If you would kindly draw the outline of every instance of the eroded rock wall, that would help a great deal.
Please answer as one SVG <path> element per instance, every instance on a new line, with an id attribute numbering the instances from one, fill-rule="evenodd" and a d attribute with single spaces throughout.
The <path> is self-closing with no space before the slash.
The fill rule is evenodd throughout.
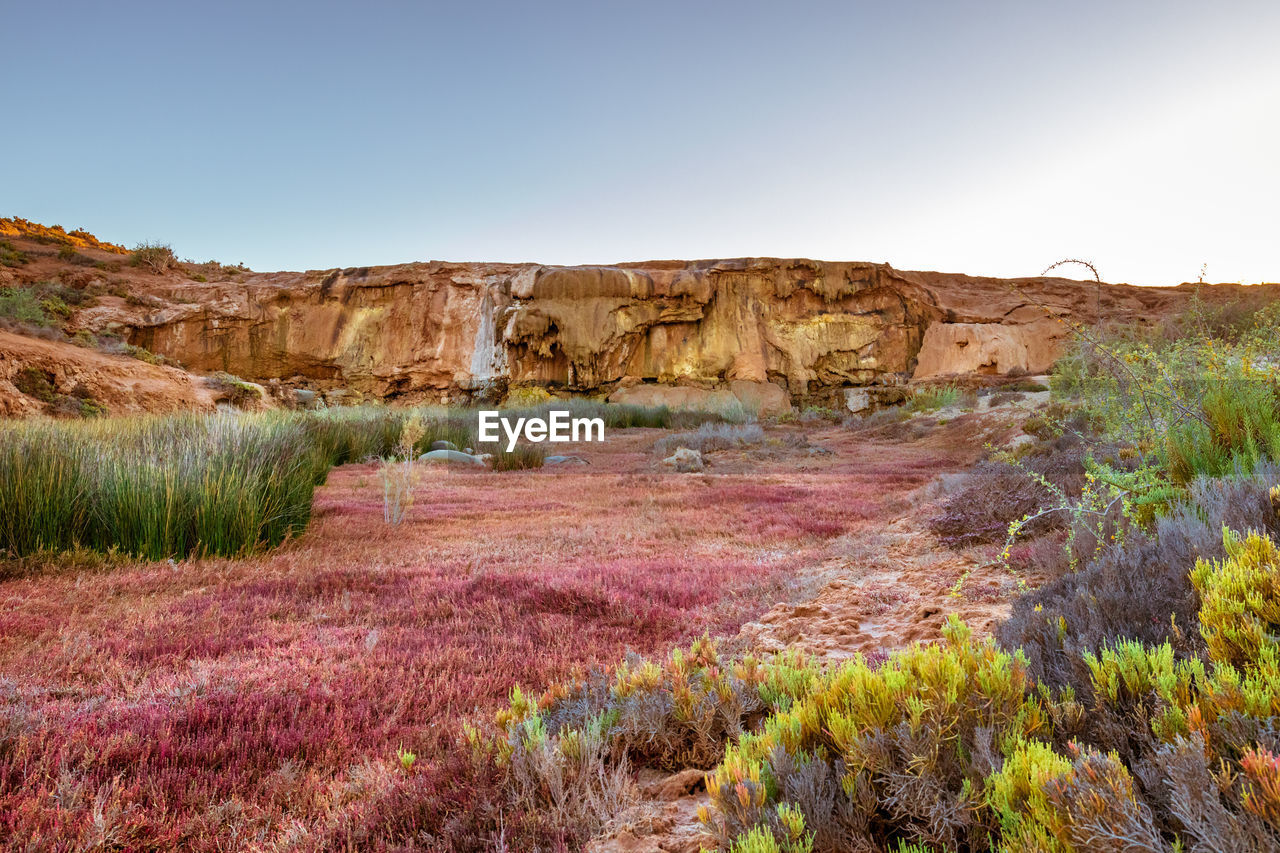
<path id="1" fill-rule="evenodd" d="M 246 274 L 237 283 L 158 280 L 140 300 L 107 300 L 78 314 L 74 322 L 92 331 L 119 329 L 130 341 L 200 371 L 223 370 L 256 381 L 300 381 L 385 397 L 449 399 L 503 391 L 508 385 L 542 384 L 580 391 L 612 390 L 647 382 L 710 388 L 739 383 L 772 383 L 797 399 L 845 388 L 957 374 L 1044 369 L 1056 357 L 1070 320 L 1089 321 L 1099 315 L 1140 320 L 1161 316 L 1184 302 L 1190 291 L 1106 285 L 1042 278 L 1007 280 L 899 271 L 881 264 L 770 258 L 569 267 L 515 264 L 426 263 L 301 273 Z"/>

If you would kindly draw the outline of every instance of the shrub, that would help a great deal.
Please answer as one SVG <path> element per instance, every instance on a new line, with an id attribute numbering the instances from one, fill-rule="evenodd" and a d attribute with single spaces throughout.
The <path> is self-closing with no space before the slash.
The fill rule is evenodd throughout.
<path id="1" fill-rule="evenodd" d="M 1104 548 L 1075 570 L 1014 601 L 1010 617 L 997 628 L 997 636 L 1006 648 L 1023 650 L 1034 676 L 1054 686 L 1070 685 L 1087 693 L 1088 680 L 1081 666 L 1081 654 L 1126 638 L 1150 644 L 1171 643 L 1180 659 L 1203 652 L 1199 630 L 1199 601 L 1189 575 L 1198 558 L 1219 559 L 1225 555 L 1221 532 L 1224 527 L 1280 534 L 1280 527 L 1269 497 L 1270 485 L 1280 481 L 1280 466 L 1265 462 L 1252 472 L 1221 479 L 1202 478 L 1191 486 L 1187 501 L 1156 521 L 1150 531 L 1138 532 L 1121 545 Z"/>
<path id="2" fill-rule="evenodd" d="M 991 395 L 988 399 L 988 407 L 995 407 L 1018 402 L 1022 400 L 1022 394 L 1017 392 L 1001 391 Z"/>
<path id="3" fill-rule="evenodd" d="M 155 365 L 166 365 L 171 363 L 169 359 L 162 355 L 153 352 L 143 347 L 125 343 L 119 346 L 119 352 L 130 357 Z"/>
<path id="4" fill-rule="evenodd" d="M 52 402 L 55 397 L 55 389 L 53 384 L 52 375 L 34 367 L 25 367 L 15 375 L 13 382 L 18 391 L 43 402 Z"/>
<path id="5" fill-rule="evenodd" d="M 805 406 L 795 419 L 804 424 L 812 424 L 825 421 L 830 422 L 836 422 L 841 420 L 840 413 L 833 409 L 828 407 L 816 406 Z"/>
<path id="6" fill-rule="evenodd" d="M 1199 407 L 1202 417 L 1186 419 L 1169 431 L 1167 441 L 1168 467 L 1174 483 L 1186 484 L 1198 476 L 1221 476 L 1227 474 L 1238 464 L 1250 469 L 1263 459 L 1280 459 L 1280 413 L 1275 390 L 1271 385 L 1242 375 L 1233 375 L 1210 383 L 1201 393 Z"/>
<path id="7" fill-rule="evenodd" d="M 780 802 L 791 802 L 803 815 L 819 850 L 859 841 L 868 848 L 888 838 L 911 838 L 946 848 L 982 849 L 996 822 L 983 797 L 983 785 L 1004 746 L 1045 732 L 1048 724 L 1021 656 L 1001 652 L 991 640 L 976 641 L 954 617 L 944 629 L 944 643 L 936 646 L 913 646 L 873 668 L 860 658 L 816 677 L 788 706 L 765 720 L 761 732 L 747 734 L 727 749 L 724 761 L 707 782 L 716 813 L 711 820 L 723 841 L 737 837 L 764 823 Z M 838 780 L 838 784 L 811 784 L 824 779 Z"/>
<path id="8" fill-rule="evenodd" d="M 1272 539 L 1252 531 L 1243 538 L 1227 529 L 1223 533 L 1225 555 L 1221 561 L 1200 558 L 1190 576 L 1201 598 L 1200 620 L 1209 655 L 1216 661 L 1228 663 L 1240 669 L 1259 664 L 1276 645 L 1275 632 L 1280 623 L 1280 553 Z"/>
<path id="9" fill-rule="evenodd" d="M 96 263 L 94 259 L 78 252 L 72 246 L 68 245 L 62 247 L 57 254 L 57 258 L 62 261 L 83 266 L 92 266 Z"/>
<path id="10" fill-rule="evenodd" d="M 262 389 L 257 385 L 247 382 L 232 374 L 220 371 L 212 375 L 206 380 L 210 387 L 222 393 L 226 401 L 238 408 L 250 408 L 258 404 L 262 399 Z"/>
<path id="11" fill-rule="evenodd" d="M 40 327 L 52 326 L 53 321 L 35 289 L 23 287 L 2 287 L 0 291 L 0 319 L 7 319 L 19 324 L 28 324 Z"/>
<path id="12" fill-rule="evenodd" d="M 703 453 L 754 446 L 763 443 L 765 439 L 765 433 L 758 424 L 738 425 L 719 423 L 705 423 L 696 430 L 687 432 L 678 432 L 659 439 L 654 445 L 654 451 L 663 456 L 667 456 L 679 447 L 686 447 Z"/>
<path id="13" fill-rule="evenodd" d="M 1116 756 L 1087 751 L 1071 761 L 1043 742 L 1031 741 L 1018 744 L 1000 771 L 987 779 L 987 800 L 1000 818 L 1001 838 L 997 849 L 1004 851 L 1113 851 L 1119 853 L 1166 850 L 1166 846 L 1154 824 L 1153 815 L 1136 790 L 1133 777 Z"/>
<path id="14" fill-rule="evenodd" d="M 1078 496 L 1085 482 L 1085 445 L 1078 435 L 1066 433 L 1035 447 L 1014 464 L 1006 457 L 998 456 L 980 462 L 965 474 L 962 488 L 950 497 L 939 514 L 930 520 L 931 529 L 947 545 L 956 547 L 1004 541 L 1013 522 L 1051 505 L 1055 495 L 1035 474 L 1069 496 Z M 1064 512 L 1040 516 L 1024 527 L 1022 532 L 1028 535 L 1038 535 L 1070 524 L 1070 516 Z"/>
<path id="15" fill-rule="evenodd" d="M 178 260 L 170 245 L 157 242 L 144 242 L 136 245 L 130 255 L 129 260 L 130 265 L 146 269 L 155 274 L 162 274 L 172 269 L 179 268 Z"/>
<path id="16" fill-rule="evenodd" d="M 670 770 L 711 766 L 722 757 L 727 740 L 743 733 L 745 720 L 777 702 L 810 676 L 810 665 L 799 657 L 790 657 L 769 668 L 750 655 L 736 665 L 721 658 L 713 641 L 703 637 L 686 652 L 677 649 L 661 664 L 630 657 L 611 674 L 597 670 L 571 684 L 555 686 L 536 701 L 516 689 L 509 706 L 496 717 L 505 756 L 522 750 L 525 736 L 532 730 L 541 730 L 560 738 L 598 724 L 611 756 L 637 764 Z"/>
<path id="17" fill-rule="evenodd" d="M 13 244 L 7 241 L 0 240 L 0 266 L 9 267 L 16 267 L 21 266 L 29 260 L 26 254 L 14 247 Z"/>
<path id="18" fill-rule="evenodd" d="M 1126 330 L 1078 330 L 1079 339 L 1074 350 L 1061 359 L 1053 378 L 1055 394 L 1077 398 L 1095 415 L 1107 435 L 1136 449 L 1147 463 L 1162 469 L 1173 483 L 1184 486 L 1199 475 L 1220 475 L 1229 471 L 1238 459 L 1247 467 L 1280 451 L 1280 417 L 1276 392 L 1277 371 L 1272 354 L 1274 337 L 1280 328 L 1280 313 L 1271 307 L 1252 314 L 1254 325 L 1247 333 L 1218 338 L 1212 323 L 1201 323 L 1194 310 L 1181 320 L 1186 336 L 1169 339 Z"/>

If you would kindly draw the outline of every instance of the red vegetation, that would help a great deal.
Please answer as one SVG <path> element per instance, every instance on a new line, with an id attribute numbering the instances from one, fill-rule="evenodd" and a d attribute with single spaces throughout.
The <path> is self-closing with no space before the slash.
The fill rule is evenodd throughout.
<path id="1" fill-rule="evenodd" d="M 709 476 L 666 475 L 644 451 L 657 433 L 632 430 L 577 450 L 592 466 L 497 474 L 425 472 L 407 522 L 398 528 L 383 524 L 379 478 L 369 465 L 338 468 L 317 495 L 315 520 L 304 538 L 255 559 L 126 565 L 109 572 L 60 572 L 0 584 L 0 836 L 19 849 L 239 849 L 295 843 L 303 849 L 479 846 L 500 821 L 492 768 L 458 748 L 462 721 L 488 719 L 516 684 L 539 687 L 588 666 L 614 664 L 628 649 L 655 654 L 706 631 L 728 634 L 783 595 L 787 576 L 850 525 L 875 514 L 887 495 L 927 480 L 945 461 L 919 448 L 870 453 L 848 438 L 834 438 L 835 456 L 786 462 L 734 455 Z M 504 815 L 504 833 L 554 840 L 533 816 Z M 401 745 L 419 756 L 409 772 L 395 758 Z"/>

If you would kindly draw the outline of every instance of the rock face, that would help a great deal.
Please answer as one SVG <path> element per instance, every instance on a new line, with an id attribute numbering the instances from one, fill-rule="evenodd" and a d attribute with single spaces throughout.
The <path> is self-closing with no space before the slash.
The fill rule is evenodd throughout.
<path id="1" fill-rule="evenodd" d="M 784 411 L 795 401 L 824 397 L 845 407 L 844 390 L 956 374 L 1045 369 L 1068 333 L 1063 319 L 1089 321 L 1100 313 L 1111 319 L 1150 320 L 1178 308 L 1192 293 L 1186 288 L 1142 288 L 1042 278 L 1008 280 L 898 271 L 884 264 L 753 258 L 577 267 L 439 262 L 301 273 L 243 274 L 233 282 L 203 284 L 174 276 L 154 278 L 142 300 L 107 299 L 74 315 L 73 325 L 93 331 L 118 330 L 131 342 L 203 372 L 220 370 L 258 381 L 277 379 L 320 389 L 343 388 L 375 397 L 451 401 L 477 397 L 496 398 L 515 386 L 546 386 L 581 392 L 609 391 L 624 402 L 720 395 L 755 410 Z"/>
<path id="2" fill-rule="evenodd" d="M 54 397 L 91 400 L 109 414 L 122 414 L 187 410 L 213 411 L 217 395 L 199 378 L 172 367 L 155 365 L 123 356 L 115 356 L 55 341 L 42 340 L 0 331 L 0 417 L 23 417 L 48 413 Z M 47 393 L 33 396 L 24 379 L 39 381 Z"/>
<path id="3" fill-rule="evenodd" d="M 1070 329 L 1063 323 L 1047 320 L 1023 325 L 1005 325 L 990 323 L 935 323 L 927 328 L 917 359 L 914 378 L 921 379 L 961 374 L 1004 374 L 1014 370 L 1037 373 L 1047 371 L 1059 355 Z"/>

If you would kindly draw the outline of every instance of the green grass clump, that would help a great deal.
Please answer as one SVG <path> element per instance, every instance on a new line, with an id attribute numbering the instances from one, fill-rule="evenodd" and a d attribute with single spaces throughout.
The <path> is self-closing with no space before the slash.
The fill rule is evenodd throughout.
<path id="1" fill-rule="evenodd" d="M 965 395 L 964 391 L 957 386 L 951 385 L 924 388 L 915 392 L 903 408 L 910 412 L 929 412 L 944 408 L 960 405 L 964 399 Z"/>
<path id="2" fill-rule="evenodd" d="M 29 422 L 9 424 L 0 435 L 0 549 L 17 558 L 48 551 L 71 551 L 85 548 L 105 552 L 118 551 L 151 560 L 200 554 L 234 556 L 273 546 L 303 529 L 309 520 L 318 456 L 299 418 L 275 416 L 256 418 L 185 415 L 169 417 L 63 423 Z"/>

